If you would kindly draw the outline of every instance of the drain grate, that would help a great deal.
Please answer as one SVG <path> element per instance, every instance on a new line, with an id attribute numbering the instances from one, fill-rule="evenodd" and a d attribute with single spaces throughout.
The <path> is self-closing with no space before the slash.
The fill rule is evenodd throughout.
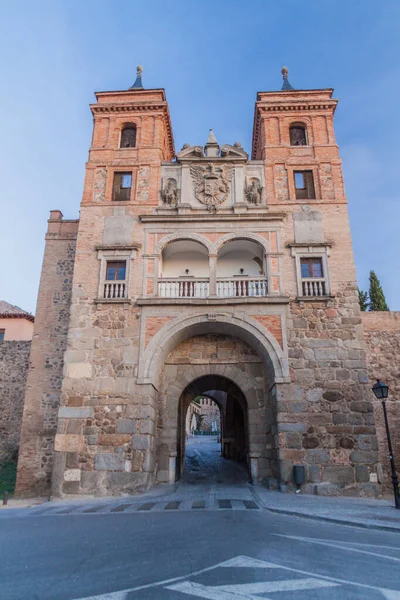
<path id="1" fill-rule="evenodd" d="M 141 511 L 148 511 L 152 509 L 154 507 L 156 503 L 147 503 L 142 505 L 136 510 Z"/>
<path id="2" fill-rule="evenodd" d="M 170 501 L 172 502 L 168 502 L 164 510 L 178 510 L 181 503 L 181 501 Z"/>
<path id="3" fill-rule="evenodd" d="M 224 499 L 220 499 L 219 501 L 218 499 L 218 505 L 220 509 L 231 509 L 232 507 L 232 505 L 231 500 Z"/>
<path id="4" fill-rule="evenodd" d="M 110 510 L 110 512 L 122 512 L 127 508 L 133 505 L 130 503 L 128 504 L 122 504 L 117 506 Z"/>

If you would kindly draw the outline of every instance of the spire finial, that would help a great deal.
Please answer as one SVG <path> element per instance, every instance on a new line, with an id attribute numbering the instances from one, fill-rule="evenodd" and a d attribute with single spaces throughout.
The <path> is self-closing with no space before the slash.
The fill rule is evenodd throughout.
<path id="1" fill-rule="evenodd" d="M 144 89 L 143 87 L 142 80 L 143 66 L 139 65 L 137 67 L 137 75 L 136 79 L 134 83 L 131 87 L 130 90 L 137 89 Z"/>
<path id="2" fill-rule="evenodd" d="M 209 134 L 205 148 L 205 156 L 210 157 L 218 157 L 220 152 L 220 148 L 218 142 L 214 133 L 213 129 L 209 129 Z"/>
<path id="3" fill-rule="evenodd" d="M 281 71 L 283 78 L 283 84 L 281 89 L 282 91 L 289 90 L 294 90 L 294 89 L 289 82 L 288 77 L 288 68 L 285 66 L 283 66 L 281 70 Z"/>

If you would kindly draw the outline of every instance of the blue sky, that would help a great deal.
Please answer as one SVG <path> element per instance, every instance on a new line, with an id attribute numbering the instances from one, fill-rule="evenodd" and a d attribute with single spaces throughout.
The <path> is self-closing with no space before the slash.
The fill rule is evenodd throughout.
<path id="1" fill-rule="evenodd" d="M 256 91 L 280 89 L 281 81 L 280 69 L 285 63 L 289 68 L 289 79 L 296 89 L 332 87 L 340 101 L 336 115 L 336 134 L 343 160 L 359 286 L 366 289 L 369 270 L 374 269 L 381 280 L 390 309 L 400 309 L 399 131 L 400 55 L 400 1 L 394 0 L 195 0 L 128 0 L 36 0 L 2 2 L 0 9 L 0 103 L 1 247 L 3 260 L 0 297 L 34 313 L 49 209 L 60 208 L 66 218 L 78 218 L 85 164 L 91 137 L 92 119 L 88 104 L 94 100 L 93 91 L 126 89 L 134 82 L 137 63 L 144 64 L 144 87 L 165 87 L 172 117 L 176 150 L 186 143 L 203 144 L 212 126 L 221 144 L 241 141 L 249 153 Z"/>

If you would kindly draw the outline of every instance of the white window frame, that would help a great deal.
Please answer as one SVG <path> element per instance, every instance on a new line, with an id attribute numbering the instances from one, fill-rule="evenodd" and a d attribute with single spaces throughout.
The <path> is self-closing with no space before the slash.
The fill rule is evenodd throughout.
<path id="1" fill-rule="evenodd" d="M 98 248 L 98 259 L 100 263 L 98 291 L 97 296 L 97 302 L 113 303 L 128 302 L 132 299 L 131 288 L 131 276 L 132 268 L 131 261 L 135 259 L 137 254 L 137 249 L 132 247 L 126 248 L 106 248 Z M 125 283 L 125 298 L 104 298 L 104 286 L 107 281 L 106 278 L 106 272 L 107 262 L 111 262 L 113 261 L 126 262 L 125 280 L 116 280 L 116 283 Z"/>
<path id="2" fill-rule="evenodd" d="M 330 247 L 321 245 L 317 246 L 310 246 L 306 245 L 301 246 L 297 245 L 291 247 L 291 251 L 292 255 L 295 259 L 295 264 L 298 298 L 301 299 L 314 300 L 331 296 L 331 289 L 328 264 L 328 258 L 330 255 Z M 303 296 L 303 278 L 301 272 L 301 259 L 303 258 L 307 259 L 318 258 L 322 259 L 323 278 L 325 282 L 325 296 Z"/>

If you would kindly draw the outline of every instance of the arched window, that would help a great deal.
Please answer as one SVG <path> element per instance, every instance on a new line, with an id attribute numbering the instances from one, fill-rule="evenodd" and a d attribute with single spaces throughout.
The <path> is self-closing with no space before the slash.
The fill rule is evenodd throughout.
<path id="1" fill-rule="evenodd" d="M 125 126 L 121 133 L 121 138 L 120 147 L 123 148 L 131 148 L 135 147 L 136 143 L 136 128 L 134 125 Z"/>
<path id="2" fill-rule="evenodd" d="M 300 146 L 307 145 L 307 136 L 306 127 L 302 124 L 292 124 L 290 127 L 290 144 L 293 146 Z"/>

